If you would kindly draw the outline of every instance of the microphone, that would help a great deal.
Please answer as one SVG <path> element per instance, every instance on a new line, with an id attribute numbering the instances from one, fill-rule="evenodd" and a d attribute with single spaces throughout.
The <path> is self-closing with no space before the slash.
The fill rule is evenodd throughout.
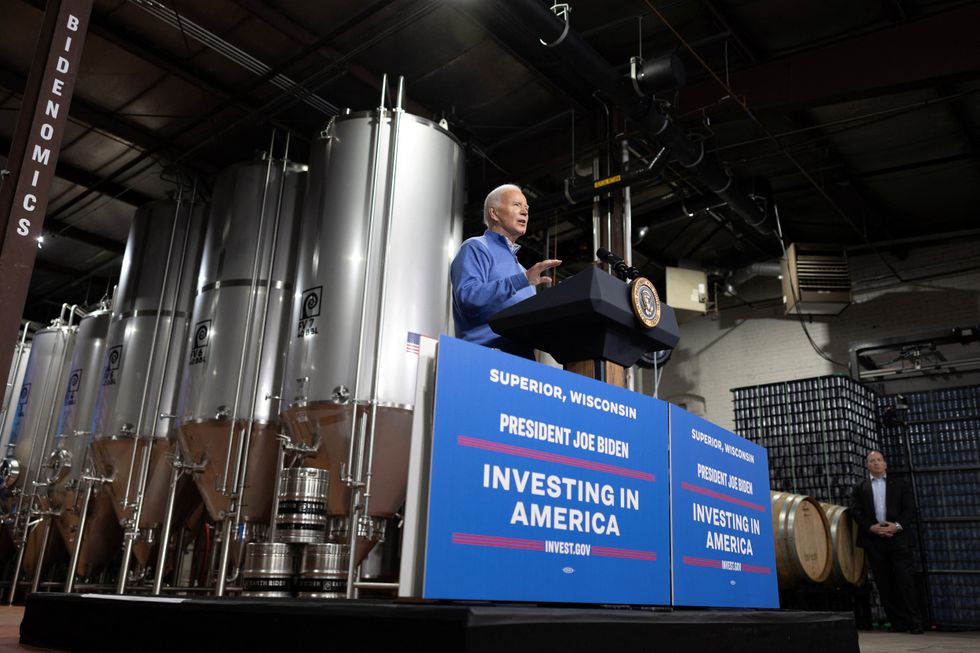
<path id="1" fill-rule="evenodd" d="M 640 272 L 637 268 L 627 265 L 624 259 L 604 248 L 600 248 L 596 250 L 596 255 L 599 260 L 608 264 L 618 276 L 624 280 L 636 278 L 640 276 Z"/>

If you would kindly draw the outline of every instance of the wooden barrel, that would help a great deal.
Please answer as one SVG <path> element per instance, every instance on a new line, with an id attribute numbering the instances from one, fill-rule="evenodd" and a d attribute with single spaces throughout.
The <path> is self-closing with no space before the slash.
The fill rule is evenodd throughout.
<path id="1" fill-rule="evenodd" d="M 772 510 L 778 584 L 783 587 L 792 587 L 810 583 L 823 583 L 830 576 L 832 564 L 830 527 L 827 518 L 817 502 L 810 497 L 782 492 L 771 492 Z"/>
<path id="2" fill-rule="evenodd" d="M 836 587 L 848 585 L 859 586 L 863 585 L 867 574 L 867 564 L 863 549 L 857 546 L 857 533 L 856 526 L 851 518 L 847 507 L 825 503 L 820 503 L 829 523 L 832 543 L 832 570 L 827 582 Z"/>

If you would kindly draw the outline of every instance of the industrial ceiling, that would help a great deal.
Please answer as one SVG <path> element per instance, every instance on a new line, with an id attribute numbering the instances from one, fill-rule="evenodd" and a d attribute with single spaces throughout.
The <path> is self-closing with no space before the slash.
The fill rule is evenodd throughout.
<path id="1" fill-rule="evenodd" d="M 980 210 L 980 3 L 955 0 L 819 0 L 572 0 L 567 31 L 544 0 L 272 0 L 96 0 L 24 317 L 45 322 L 63 303 L 94 303 L 114 285 L 134 208 L 174 193 L 179 183 L 208 196 L 217 171 L 267 148 L 273 133 L 290 135 L 290 157 L 305 162 L 310 142 L 332 117 L 346 109 L 370 110 L 381 103 L 382 76 L 404 76 L 409 112 L 446 122 L 467 148 L 467 235 L 482 231 L 480 205 L 487 190 L 510 180 L 526 188 L 532 207 L 532 225 L 523 243 L 531 261 L 549 248 L 573 266 L 592 259 L 593 179 L 630 171 L 635 264 L 649 277 L 660 280 L 665 266 L 696 265 L 717 275 L 779 257 L 783 243 L 814 243 L 876 253 L 977 236 Z M 42 0 L 0 0 L 0 153 L 9 150 L 45 7 Z M 675 63 L 658 85 L 633 88 L 630 60 Z"/>

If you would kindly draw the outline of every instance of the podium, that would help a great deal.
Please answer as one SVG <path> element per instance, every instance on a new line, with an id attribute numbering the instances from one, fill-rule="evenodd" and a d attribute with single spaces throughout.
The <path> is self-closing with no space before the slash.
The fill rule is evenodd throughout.
<path id="1" fill-rule="evenodd" d="M 555 287 L 539 293 L 492 316 L 489 323 L 494 332 L 513 340 L 525 343 L 550 354 L 568 370 L 621 386 L 625 385 L 625 368 L 633 365 L 644 353 L 674 348 L 680 338 L 676 318 L 672 308 L 661 302 L 659 322 L 648 329 L 634 314 L 630 297 L 630 285 L 596 268 L 588 268 Z"/>

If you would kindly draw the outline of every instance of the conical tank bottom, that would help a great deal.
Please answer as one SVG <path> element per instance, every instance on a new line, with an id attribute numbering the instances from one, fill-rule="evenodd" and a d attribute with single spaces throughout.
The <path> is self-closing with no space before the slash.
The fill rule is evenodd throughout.
<path id="1" fill-rule="evenodd" d="M 194 484 L 186 478 L 181 478 L 176 489 L 174 508 L 169 546 L 174 547 L 174 535 L 180 527 L 189 527 L 192 533 L 197 532 L 191 524 L 199 524 L 204 511 L 201 498 Z M 140 526 L 140 534 L 133 547 L 133 555 L 140 566 L 155 565 L 157 560 L 159 539 L 161 532 L 161 525 Z M 169 573 L 173 565 L 172 556 L 167 556 L 165 573 Z"/>
<path id="2" fill-rule="evenodd" d="M 196 420 L 185 422 L 179 427 L 178 436 L 185 459 L 193 463 L 204 463 L 204 471 L 193 474 L 194 481 L 212 520 L 216 522 L 224 518 L 222 514 L 230 509 L 228 495 L 219 491 L 229 452 L 229 437 L 232 424 L 229 420 Z M 242 520 L 249 522 L 269 520 L 275 479 L 275 468 L 278 454 L 277 425 L 253 422 L 248 450 L 245 483 L 242 501 Z M 232 484 L 239 440 L 248 424 L 245 420 L 237 420 L 228 473 L 227 485 Z"/>
<path id="3" fill-rule="evenodd" d="M 28 579 L 32 578 L 37 568 L 43 544 L 46 522 L 41 522 L 30 531 L 26 546 L 22 566 L 22 571 Z M 63 564 L 67 559 L 66 551 L 64 542 L 55 526 L 51 523 L 47 544 L 44 551 L 43 570 L 45 574 L 51 570 L 54 565 Z"/>
<path id="4" fill-rule="evenodd" d="M 340 405 L 330 402 L 312 402 L 290 407 L 282 416 L 293 441 L 305 445 L 318 447 L 315 456 L 304 459 L 303 466 L 329 470 L 329 481 L 327 511 L 329 515 L 346 515 L 349 511 L 349 490 L 341 479 L 341 463 L 346 464 L 353 409 L 351 405 Z"/>
<path id="5" fill-rule="evenodd" d="M 93 440 L 92 447 L 93 460 L 100 475 L 113 479 L 107 485 L 117 518 L 121 521 L 131 516 L 131 509 L 122 505 L 121 501 L 127 494 L 127 485 L 130 501 L 136 496 L 141 458 L 147 445 L 145 440 L 138 441 L 133 471 L 133 481 L 129 483 L 130 462 L 133 454 L 134 437 L 103 437 Z M 161 525 L 165 512 L 172 458 L 172 442 L 167 439 L 155 439 L 150 446 L 150 461 L 139 525 L 141 529 Z"/>
<path id="6" fill-rule="evenodd" d="M 331 479 L 328 498 L 327 512 L 333 516 L 349 515 L 350 495 L 349 489 L 341 480 L 341 466 L 347 463 L 353 408 L 348 405 L 338 405 L 332 402 L 313 402 L 292 406 L 284 415 L 284 420 L 293 438 L 309 445 L 319 444 L 319 450 L 314 457 L 306 459 L 305 465 L 329 470 Z M 407 492 L 408 465 L 412 419 L 412 410 L 390 407 L 378 407 L 377 412 L 377 424 L 374 442 L 369 516 L 376 518 L 392 517 L 403 506 Z M 355 565 L 360 564 L 376 544 L 373 540 L 360 538 L 354 550 Z M 362 420 L 367 412 L 365 407 L 357 410 Z M 344 535 L 341 543 L 348 543 Z"/>
<path id="7" fill-rule="evenodd" d="M 170 439 L 161 438 L 153 440 L 150 446 L 150 460 L 139 525 L 141 536 L 134 545 L 133 552 L 140 564 L 145 565 L 152 559 L 156 546 L 156 533 L 148 540 L 150 530 L 157 531 L 165 516 L 173 456 L 172 451 L 173 443 Z M 132 509 L 121 504 L 121 499 L 126 495 L 130 464 L 134 441 L 134 437 L 103 437 L 93 440 L 91 448 L 94 464 L 99 475 L 112 478 L 106 486 L 117 520 L 122 521 L 132 517 Z M 181 523 L 199 502 L 200 498 L 191 481 L 183 475 L 178 481 L 174 508 L 173 523 Z M 137 444 L 133 483 L 129 490 L 130 498 L 135 497 L 140 461 L 146 445 L 145 439 Z"/>
<path id="8" fill-rule="evenodd" d="M 284 419 L 293 439 L 308 445 L 320 444 L 316 456 L 306 459 L 303 465 L 330 470 L 330 481 L 327 512 L 331 515 L 347 515 L 349 511 L 349 489 L 341 480 L 341 466 L 347 463 L 353 408 L 349 405 L 341 405 L 324 401 L 292 406 L 285 412 Z M 371 517 L 392 517 L 403 504 L 406 496 L 412 415 L 412 410 L 380 406 L 377 410 L 377 425 L 375 435 L 369 513 Z M 361 407 L 358 412 L 363 417 L 367 410 Z"/>
<path id="9" fill-rule="evenodd" d="M 105 489 L 96 486 L 93 490 L 89 504 L 76 573 L 81 577 L 93 576 L 104 568 L 121 548 L 122 532 L 112 506 L 112 501 Z M 84 489 L 71 488 L 63 489 L 52 494 L 52 507 L 60 511 L 56 523 L 69 555 L 74 551 L 85 494 Z"/>
<path id="10" fill-rule="evenodd" d="M 87 484 L 82 478 L 91 472 L 92 467 L 88 453 L 88 434 L 76 431 L 60 437 L 56 448 L 48 460 L 48 484 L 45 492 L 40 495 L 42 506 L 56 513 L 55 522 L 70 557 L 74 550 L 80 524 Z M 88 577 L 102 570 L 121 547 L 121 530 L 107 490 L 100 484 L 93 485 L 76 571 L 79 576 Z"/>

